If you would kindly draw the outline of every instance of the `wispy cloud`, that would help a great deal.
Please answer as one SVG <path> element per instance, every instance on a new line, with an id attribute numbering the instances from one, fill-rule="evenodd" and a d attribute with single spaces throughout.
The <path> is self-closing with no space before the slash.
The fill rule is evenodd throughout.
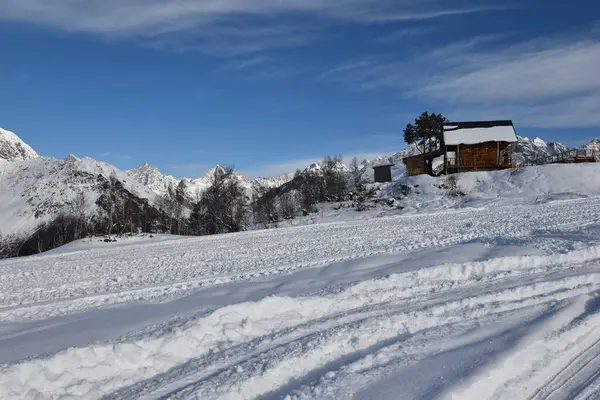
<path id="1" fill-rule="evenodd" d="M 425 35 L 434 31 L 434 27 L 430 26 L 423 26 L 419 27 L 409 28 L 396 30 L 381 36 L 375 39 L 376 42 L 383 43 L 394 43 L 406 40 L 420 36 Z"/>
<path id="2" fill-rule="evenodd" d="M 260 56 L 255 56 L 247 58 L 238 59 L 236 60 L 230 61 L 221 66 L 220 70 L 245 70 L 253 68 L 262 65 L 271 61 L 272 59 L 271 57 L 262 55 L 258 55 Z"/>
<path id="3" fill-rule="evenodd" d="M 481 35 L 436 47 L 426 52 L 418 52 L 408 57 L 399 58 L 395 55 L 373 55 L 349 60 L 323 73 L 322 78 L 327 81 L 344 84 L 355 90 L 392 89 L 399 89 L 410 90 L 416 86 L 420 89 L 430 78 L 440 76 L 444 77 L 450 67 L 454 68 L 469 63 L 482 62 L 471 54 L 481 45 L 491 45 L 507 37 L 511 33 Z"/>
<path id="4" fill-rule="evenodd" d="M 315 40 L 320 34 L 319 27 L 307 25 L 303 28 L 297 26 L 278 23 L 265 25 L 254 23 L 242 23 L 244 24 L 217 25 L 204 28 L 192 28 L 188 30 L 152 35 L 143 35 L 137 39 L 144 45 L 158 50 L 174 51 L 179 53 L 197 51 L 212 55 L 221 57 L 246 56 L 250 59 L 252 54 L 257 54 L 265 51 L 304 46 Z"/>
<path id="5" fill-rule="evenodd" d="M 413 59 L 410 63 L 394 58 L 373 56 L 360 60 L 351 60 L 325 73 L 323 78 L 361 90 L 387 89 L 402 90 L 409 97 L 421 99 L 429 103 L 436 102 L 444 109 L 471 110 L 474 115 L 479 114 L 512 117 L 524 124 L 541 127 L 588 126 L 600 125 L 600 118 L 596 111 L 600 105 L 600 82 L 597 78 L 597 71 L 600 64 L 600 40 L 588 31 L 578 36 L 555 38 L 540 38 L 509 45 L 502 44 L 505 34 L 480 36 L 434 49 L 428 53 Z"/>
<path id="6" fill-rule="evenodd" d="M 277 48 L 303 45 L 315 39 L 313 30 L 322 31 L 333 22 L 366 24 L 428 19 L 501 9 L 487 0 L 468 1 L 464 0 L 291 0 L 258 0 L 252 1 L 230 0 L 209 0 L 203 1 L 181 0 L 87 0 L 83 1 L 61 0 L 50 2 L 46 0 L 2 0 L 0 4 L 0 20 L 5 20 L 36 24 L 73 32 L 82 32 L 116 38 L 136 38 L 155 48 L 166 48 L 178 51 L 197 50 L 226 55 L 257 52 L 269 48 Z"/>
<path id="7" fill-rule="evenodd" d="M 215 70 L 214 73 L 227 72 L 241 72 L 245 78 L 250 79 L 258 79 L 256 80 L 266 79 L 270 80 L 275 79 L 285 78 L 302 73 L 305 69 L 292 61 L 291 59 L 283 57 L 276 57 L 264 55 L 256 55 L 256 56 L 236 58 L 226 62 Z"/>

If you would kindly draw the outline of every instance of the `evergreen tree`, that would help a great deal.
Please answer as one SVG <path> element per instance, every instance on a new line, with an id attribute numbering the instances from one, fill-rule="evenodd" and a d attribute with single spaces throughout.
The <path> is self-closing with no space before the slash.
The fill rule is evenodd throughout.
<path id="1" fill-rule="evenodd" d="M 420 151 L 425 152 L 427 151 L 427 143 L 438 145 L 441 143 L 443 136 L 443 124 L 449 121 L 441 114 L 439 114 L 425 112 L 415 119 L 414 124 L 408 124 L 404 130 L 404 139 L 407 144 L 417 143 L 421 145 Z"/>

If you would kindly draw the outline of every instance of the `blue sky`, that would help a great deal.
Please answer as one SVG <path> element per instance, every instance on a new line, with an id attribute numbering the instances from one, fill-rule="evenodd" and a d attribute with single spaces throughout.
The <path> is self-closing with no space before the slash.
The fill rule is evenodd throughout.
<path id="1" fill-rule="evenodd" d="M 13 131 L 41 154 L 61 158 L 71 153 L 104 160 L 126 170 L 146 161 L 175 176 L 201 176 L 214 164 L 232 164 L 253 177 L 292 171 L 326 155 L 363 156 L 392 153 L 403 148 L 401 129 L 423 111 L 441 112 L 453 120 L 514 118 L 519 135 L 562 141 L 574 147 L 600 134 L 600 4 L 592 0 L 499 2 L 484 0 L 185 0 L 0 0 L 0 126 Z"/>

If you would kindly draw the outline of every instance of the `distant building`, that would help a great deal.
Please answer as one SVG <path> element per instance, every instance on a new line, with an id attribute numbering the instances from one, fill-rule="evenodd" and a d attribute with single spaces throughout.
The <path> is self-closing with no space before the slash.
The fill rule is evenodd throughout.
<path id="1" fill-rule="evenodd" d="M 382 165 L 378 165 L 373 167 L 375 176 L 374 177 L 375 182 L 380 183 L 391 182 L 392 180 L 392 175 L 391 171 L 392 167 L 396 164 L 384 164 Z"/>
<path id="2" fill-rule="evenodd" d="M 424 153 L 402 159 L 407 169 L 407 175 L 411 176 L 423 174 L 436 175 L 479 170 L 492 170 L 512 168 L 512 156 L 513 144 L 517 142 L 516 132 L 512 120 L 500 121 L 449 122 L 444 124 L 443 137 L 438 141 L 423 143 Z"/>

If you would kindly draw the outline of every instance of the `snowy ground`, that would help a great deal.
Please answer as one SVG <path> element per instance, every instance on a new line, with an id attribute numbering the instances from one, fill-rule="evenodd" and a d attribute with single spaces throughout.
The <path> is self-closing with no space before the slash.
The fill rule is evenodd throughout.
<path id="1" fill-rule="evenodd" d="M 543 202 L 503 201 L 494 205 L 408 215 L 354 220 L 202 238 L 144 237 L 110 243 L 83 241 L 41 256 L 0 261 L 0 395 L 2 399 L 82 398 L 153 399 L 157 398 L 230 399 L 596 399 L 600 396 L 600 197 L 561 199 L 545 196 Z"/>

